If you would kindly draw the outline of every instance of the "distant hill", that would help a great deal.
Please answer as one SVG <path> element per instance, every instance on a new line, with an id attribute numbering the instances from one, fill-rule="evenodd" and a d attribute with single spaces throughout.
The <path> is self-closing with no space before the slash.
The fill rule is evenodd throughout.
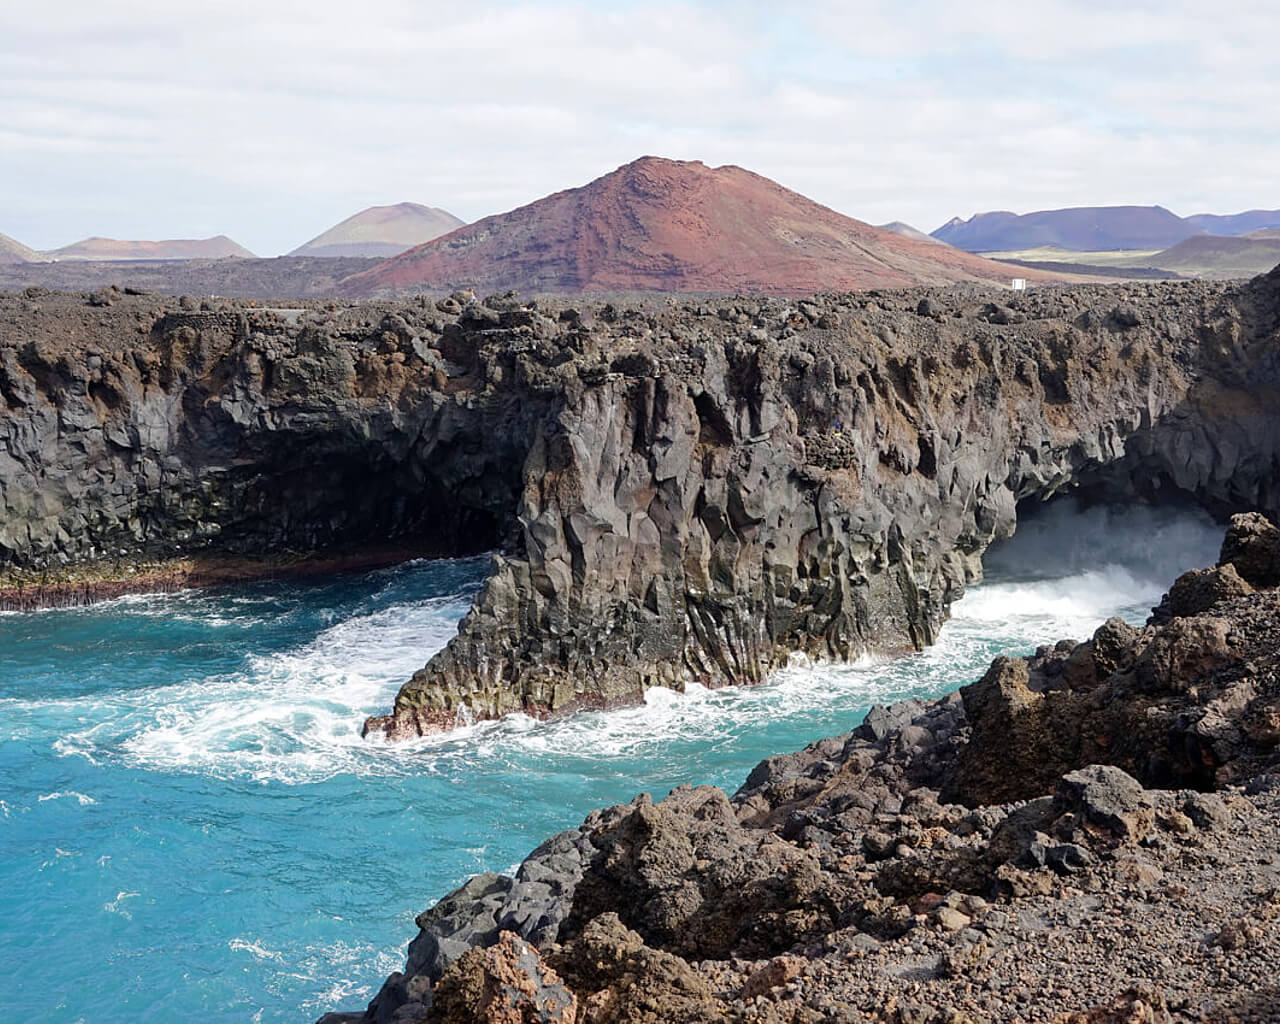
<path id="1" fill-rule="evenodd" d="M 1167 249 L 1191 237 L 1203 235 L 1242 236 L 1259 229 L 1280 229 L 1280 211 L 1257 210 L 1231 215 L 1200 214 L 1183 218 L 1161 207 L 1119 206 L 1074 208 L 1042 211 L 1021 215 L 1003 211 L 977 214 L 966 221 L 956 217 L 932 233 L 932 237 L 967 251 L 985 253 L 1022 251 L 1048 247 L 1077 252 Z"/>
<path id="2" fill-rule="evenodd" d="M 1200 236 L 1187 239 L 1175 246 L 1140 261 L 1146 265 L 1174 271 L 1187 276 L 1210 278 L 1245 278 L 1268 272 L 1280 263 L 1280 231 L 1271 232 L 1265 230 L 1246 237 Z"/>
<path id="3" fill-rule="evenodd" d="M 466 223 L 445 210 L 405 201 L 396 205 L 371 207 L 346 219 L 293 251 L 290 255 L 322 257 L 391 257 L 450 232 Z"/>
<path id="4" fill-rule="evenodd" d="M 121 240 L 94 237 L 42 254 L 45 259 L 100 261 L 218 259 L 227 257 L 256 258 L 251 252 L 224 235 L 205 239 L 148 241 Z"/>
<path id="5" fill-rule="evenodd" d="M 0 233 L 0 263 L 20 263 L 33 262 L 40 259 L 40 254 L 12 238 Z"/>
<path id="6" fill-rule="evenodd" d="M 913 239 L 849 218 L 743 168 L 644 157 L 579 188 L 563 191 L 502 215 L 491 216 L 409 251 L 343 283 L 346 295 L 367 296 L 423 289 L 470 286 L 483 290 L 516 289 L 526 293 L 601 291 L 741 292 L 792 295 L 823 291 L 950 283 L 964 281 L 1008 282 L 1009 268 L 955 249 Z"/>
<path id="7" fill-rule="evenodd" d="M 1002 211 L 978 214 L 966 220 L 955 218 L 932 233 L 934 238 L 970 252 L 1003 252 L 1050 246 L 1073 251 L 1100 251 L 1122 249 L 1164 249 L 1200 231 L 1163 207 L 1120 206 L 1116 207 L 1090 207 L 1043 211 L 1022 215 Z"/>
<path id="8" fill-rule="evenodd" d="M 1207 234 L 1221 236 L 1242 236 L 1263 229 L 1280 229 L 1280 210 L 1254 210 L 1232 215 L 1197 214 L 1186 218 L 1187 223 Z"/>
<path id="9" fill-rule="evenodd" d="M 938 242 L 941 241 L 924 232 L 917 229 L 911 225 L 901 221 L 894 221 L 877 226 L 883 230 L 890 231 L 908 238 L 929 242 Z"/>

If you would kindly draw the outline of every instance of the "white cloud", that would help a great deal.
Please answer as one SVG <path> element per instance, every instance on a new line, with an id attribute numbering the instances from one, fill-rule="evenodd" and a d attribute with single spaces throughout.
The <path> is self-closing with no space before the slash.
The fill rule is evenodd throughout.
<path id="1" fill-rule="evenodd" d="M 904 219 L 930 230 L 950 216 L 995 208 L 1021 210 L 1086 203 L 1162 203 L 1181 213 L 1280 205 L 1274 174 L 1280 151 L 1272 113 L 1280 102 L 1280 81 L 1269 71 L 1280 15 L 1257 3 L 1110 5 L 1059 0 L 1021 6 L 993 2 L 797 3 L 784 14 L 758 4 L 477 3 L 468 6 L 376 0 L 363 4 L 232 0 L 198 7 L 140 0 L 52 0 L 39 20 L 0 8 L 0 231 L 36 246 L 53 247 L 89 234 L 155 237 L 225 232 L 265 255 L 287 250 L 365 205 L 409 198 L 475 219 L 587 181 L 643 153 L 744 165 L 850 215 L 873 221 Z"/>

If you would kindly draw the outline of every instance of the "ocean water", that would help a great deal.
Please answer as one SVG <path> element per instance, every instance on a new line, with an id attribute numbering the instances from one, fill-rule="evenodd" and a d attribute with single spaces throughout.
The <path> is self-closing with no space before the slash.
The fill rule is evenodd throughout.
<path id="1" fill-rule="evenodd" d="M 541 723 L 518 717 L 402 747 L 368 743 L 358 737 L 363 716 L 387 709 L 398 686 L 453 634 L 484 574 L 486 559 L 422 562 L 315 583 L 276 583 L 123 599 L 84 609 L 0 616 L 0 1004 L 7 1019 L 35 1022 L 307 1022 L 329 1009 L 361 1009 L 388 972 L 400 968 L 415 914 L 476 871 L 510 869 L 545 836 L 577 824 L 593 808 L 689 782 L 711 782 L 733 791 L 760 759 L 854 727 L 873 703 L 943 694 L 978 677 L 997 653 L 1021 653 L 1063 637 L 1083 638 L 1112 613 L 1140 622 L 1179 570 L 1214 562 L 1222 532 L 1197 513 L 1141 509 L 1080 512 L 1059 505 L 989 557 L 989 579 L 958 603 L 938 645 L 922 654 L 845 666 L 792 665 L 763 688 L 654 692 L 642 707 Z"/>

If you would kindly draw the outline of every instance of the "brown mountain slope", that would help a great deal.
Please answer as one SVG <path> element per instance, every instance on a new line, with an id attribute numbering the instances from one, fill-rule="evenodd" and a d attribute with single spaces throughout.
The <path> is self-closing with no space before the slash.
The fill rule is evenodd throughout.
<path id="1" fill-rule="evenodd" d="M 396 205 L 370 207 L 346 219 L 293 251 L 292 256 L 338 257 L 390 257 L 448 233 L 466 223 L 445 210 L 405 201 Z"/>
<path id="2" fill-rule="evenodd" d="M 36 261 L 40 258 L 40 254 L 7 235 L 0 234 L 0 263 L 23 263 Z"/>
<path id="3" fill-rule="evenodd" d="M 1207 235 L 1190 238 L 1164 251 L 1148 257 L 1133 259 L 1131 263 L 1157 267 L 1192 276 L 1221 279 L 1234 279 L 1245 278 L 1268 272 L 1280 263 L 1280 233 L 1273 235 L 1263 231 L 1240 237 L 1232 237 Z"/>
<path id="4" fill-rule="evenodd" d="M 637 291 L 736 292 L 790 295 L 815 292 L 981 280 L 1008 282 L 1010 268 L 948 247 L 907 238 L 844 216 L 756 174 L 731 165 L 712 169 L 700 163 L 644 157 L 580 188 L 563 191 L 505 214 L 489 217 L 408 252 L 343 283 L 345 294 L 361 296 L 466 285 L 483 290 L 514 288 L 523 292 Z M 1019 276 L 1049 277 L 1019 270 Z"/>
<path id="5" fill-rule="evenodd" d="M 61 260 L 164 260 L 215 259 L 228 257 L 255 258 L 254 254 L 224 235 L 203 239 L 181 239 L 154 241 L 122 240 L 94 237 L 45 253 L 46 258 Z"/>

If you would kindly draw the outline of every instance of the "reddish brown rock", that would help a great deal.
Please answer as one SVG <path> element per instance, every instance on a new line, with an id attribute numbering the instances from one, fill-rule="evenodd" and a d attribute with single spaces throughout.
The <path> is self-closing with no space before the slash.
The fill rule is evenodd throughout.
<path id="1" fill-rule="evenodd" d="M 795 956 L 780 956 L 772 959 L 763 967 L 750 976 L 741 991 L 740 998 L 748 1001 L 782 987 L 801 975 L 806 965 L 805 959 Z"/>
<path id="2" fill-rule="evenodd" d="M 511 932 L 503 932 L 493 947 L 469 951 L 445 974 L 435 991 L 434 1003 L 427 1019 L 434 1024 L 574 1024 L 577 1016 L 577 999 L 564 985 L 555 971 L 543 963 L 535 948 Z"/>

